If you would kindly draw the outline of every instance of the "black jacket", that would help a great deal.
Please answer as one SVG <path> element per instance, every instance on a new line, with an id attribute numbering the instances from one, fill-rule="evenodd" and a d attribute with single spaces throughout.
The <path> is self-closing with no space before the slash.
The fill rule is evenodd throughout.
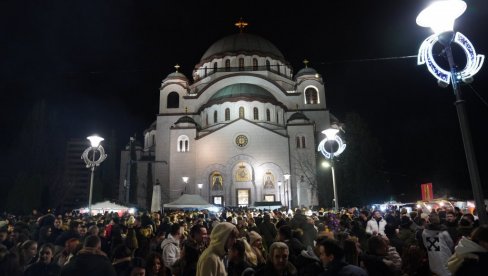
<path id="1" fill-rule="evenodd" d="M 96 254 L 84 253 L 75 256 L 67 265 L 63 267 L 61 271 L 60 276 L 83 276 L 87 275 L 94 276 L 116 276 L 115 270 L 110 262 L 106 256 Z"/>

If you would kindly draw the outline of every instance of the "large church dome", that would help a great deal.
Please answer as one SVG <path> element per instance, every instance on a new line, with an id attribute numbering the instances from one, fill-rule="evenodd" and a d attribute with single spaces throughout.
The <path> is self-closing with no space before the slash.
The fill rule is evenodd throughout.
<path id="1" fill-rule="evenodd" d="M 280 50 L 273 44 L 269 41 L 257 35 L 246 33 L 239 33 L 225 37 L 212 44 L 202 57 L 200 62 L 204 62 L 215 57 L 232 54 L 255 54 L 265 56 L 269 56 L 277 59 L 284 60 L 284 57 Z"/>

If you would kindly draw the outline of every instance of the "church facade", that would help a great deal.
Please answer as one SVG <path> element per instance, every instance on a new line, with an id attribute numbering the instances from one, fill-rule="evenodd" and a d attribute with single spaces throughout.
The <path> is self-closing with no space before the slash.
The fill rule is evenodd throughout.
<path id="1" fill-rule="evenodd" d="M 211 45 L 194 68 L 191 81 L 177 69 L 163 80 L 160 88 L 159 111 L 156 120 L 143 134 L 144 143 L 135 147 L 136 157 L 132 162 L 137 168 L 137 183 L 127 183 L 130 151 L 128 146 L 121 154 L 121 171 L 119 187 L 119 199 L 123 202 L 133 198 L 134 203 L 145 206 L 151 199 L 152 184 L 161 184 L 162 203 L 167 203 L 176 199 L 183 193 L 199 194 L 210 203 L 227 206 L 250 206 L 263 201 L 281 201 L 282 205 L 301 206 L 317 205 L 317 146 L 323 136 L 320 132 L 330 126 L 331 116 L 326 104 L 324 80 L 313 68 L 306 66 L 294 74 L 290 64 L 278 48 L 266 39 L 256 35 L 242 32 L 222 38 Z"/>

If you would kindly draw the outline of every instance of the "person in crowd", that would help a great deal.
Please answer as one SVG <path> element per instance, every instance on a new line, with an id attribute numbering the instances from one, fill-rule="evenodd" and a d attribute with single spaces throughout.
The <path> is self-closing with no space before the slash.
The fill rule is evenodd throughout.
<path id="1" fill-rule="evenodd" d="M 259 268 L 266 264 L 266 253 L 263 246 L 262 238 L 257 232 L 253 231 L 252 231 L 250 232 L 249 233 L 249 243 L 257 259 L 257 266 L 255 267 Z"/>
<path id="2" fill-rule="evenodd" d="M 264 243 L 264 247 L 267 248 L 273 243 L 275 239 L 277 234 L 277 230 L 275 225 L 271 222 L 271 218 L 269 214 L 264 214 L 263 218 L 263 222 L 259 225 L 259 234 L 263 237 Z"/>
<path id="3" fill-rule="evenodd" d="M 131 252 L 130 248 L 123 244 L 121 244 L 115 248 L 113 254 L 113 258 L 112 265 L 116 271 L 117 275 L 121 275 L 127 271 L 128 271 L 131 261 Z"/>
<path id="4" fill-rule="evenodd" d="M 464 237 L 469 237 L 471 233 L 474 229 L 474 224 L 468 216 L 463 215 L 459 221 L 457 229 L 458 235 L 459 233 L 459 238 Z"/>
<path id="5" fill-rule="evenodd" d="M 448 262 L 448 269 L 452 274 L 461 276 L 466 275 L 470 276 L 473 275 L 477 275 L 483 271 L 488 271 L 488 225 L 482 225 L 474 230 L 471 235 L 471 239 L 464 237 L 461 238 L 455 249 L 455 253 L 451 257 Z"/>
<path id="6" fill-rule="evenodd" d="M 202 224 L 195 224 L 195 225 L 191 227 L 189 237 L 186 241 L 188 244 L 196 248 L 200 253 L 204 251 L 206 248 L 208 244 L 208 236 L 206 227 Z"/>
<path id="7" fill-rule="evenodd" d="M 164 276 L 165 274 L 164 268 L 163 265 L 162 257 L 159 253 L 153 252 L 147 256 L 146 261 L 146 275 L 149 276 Z"/>
<path id="8" fill-rule="evenodd" d="M 44 243 L 40 248 L 39 253 L 39 257 L 36 263 L 29 266 L 24 273 L 24 276 L 55 276 L 59 275 L 61 268 L 60 266 L 53 262 L 54 250 L 54 245 L 50 243 Z"/>
<path id="9" fill-rule="evenodd" d="M 411 226 L 414 222 L 407 216 L 402 216 L 400 222 L 400 226 L 399 230 L 398 237 L 403 243 L 407 247 L 413 244 L 415 244 L 415 232 L 416 231 L 412 230 Z"/>
<path id="10" fill-rule="evenodd" d="M 429 265 L 431 272 L 441 276 L 447 275 L 451 275 L 447 267 L 447 261 L 451 256 L 454 249 L 454 244 L 445 226 L 441 224 L 439 216 L 435 213 L 431 213 L 429 216 L 429 223 L 422 233 L 422 238 L 423 244 L 426 249 L 428 255 Z"/>
<path id="11" fill-rule="evenodd" d="M 386 225 L 386 221 L 383 218 L 380 211 L 377 210 L 373 212 L 373 214 L 372 218 L 368 221 L 366 229 L 366 232 L 371 235 L 378 235 L 378 234 L 383 236 L 385 235 L 384 230 Z"/>
<path id="12" fill-rule="evenodd" d="M 227 252 L 235 243 L 239 233 L 235 225 L 227 222 L 223 222 L 216 225 L 212 231 L 210 237 L 210 244 L 207 249 L 203 252 L 198 261 L 197 266 L 196 275 L 199 276 L 222 275 L 226 275 L 226 268 L 222 259 Z"/>
<path id="13" fill-rule="evenodd" d="M 55 255 L 54 260 L 60 267 L 62 267 L 68 263 L 76 254 L 81 248 L 80 241 L 80 240 L 76 238 L 72 238 L 67 241 L 66 241 L 64 249 L 60 252 Z M 56 245 L 55 248 L 56 250 Z"/>
<path id="14" fill-rule="evenodd" d="M 426 253 L 423 247 L 416 244 L 411 244 L 405 248 L 402 257 L 402 270 L 406 275 L 413 276 L 430 276 L 431 274 L 428 262 L 428 258 Z"/>
<path id="15" fill-rule="evenodd" d="M 22 267 L 24 271 L 30 265 L 36 262 L 37 250 L 38 246 L 37 242 L 33 240 L 28 240 L 24 242 L 23 242 L 21 246 L 20 245 L 19 258 L 19 263 L 21 267 Z"/>
<path id="16" fill-rule="evenodd" d="M 301 254 L 302 250 L 306 250 L 306 247 L 297 239 L 293 237 L 293 232 L 290 226 L 286 225 L 281 227 L 280 227 L 277 240 L 286 244 L 287 244 L 288 248 L 289 256 L 288 255 L 289 261 L 295 266 L 299 265 L 298 264 L 298 256 Z"/>
<path id="17" fill-rule="evenodd" d="M 52 228 L 54 227 L 47 225 L 43 226 L 39 229 L 39 238 L 37 239 L 38 243 L 39 248 L 40 247 L 45 243 L 51 243 L 55 241 L 53 240 L 52 239 Z"/>
<path id="18" fill-rule="evenodd" d="M 320 274 L 322 276 L 327 276 L 331 275 L 336 276 L 365 276 L 368 274 L 362 268 L 349 264 L 344 261 L 344 251 L 340 244 L 337 241 L 329 239 L 321 239 L 317 244 L 319 251 L 319 258 L 326 270 L 326 271 Z"/>
<path id="19" fill-rule="evenodd" d="M 371 237 L 368 241 L 368 250 L 364 253 L 360 257 L 363 262 L 368 274 L 370 275 L 381 276 L 383 275 L 388 276 L 396 274 L 395 267 L 397 267 L 393 260 L 389 259 L 388 252 L 388 245 L 384 237 L 377 235 Z"/>
<path id="20" fill-rule="evenodd" d="M 5 247 L 0 246 L 0 276 L 22 276 L 23 274 L 22 268 L 19 263 L 18 255 L 12 252 L 11 252 Z"/>
<path id="21" fill-rule="evenodd" d="M 82 249 L 78 253 L 68 264 L 64 266 L 61 270 L 60 276 L 83 276 L 87 275 L 94 276 L 102 275 L 107 276 L 115 276 L 116 274 L 115 270 L 106 255 L 101 249 L 101 245 L 100 240 L 98 236 L 90 236 L 85 239 Z"/>
<path id="22" fill-rule="evenodd" d="M 369 212 L 366 210 L 361 210 L 359 214 L 359 221 L 361 224 L 363 229 L 366 229 L 369 218 Z"/>
<path id="23" fill-rule="evenodd" d="M 65 246 L 66 241 L 73 238 L 78 239 L 81 241 L 81 237 L 80 233 L 81 229 L 81 223 L 80 221 L 72 220 L 69 224 L 69 230 L 60 234 L 56 239 L 54 243 L 56 248 L 56 252 L 58 252 L 62 250 Z"/>
<path id="24" fill-rule="evenodd" d="M 126 274 L 126 275 L 131 276 L 145 276 L 146 274 L 146 262 L 143 258 L 137 257 L 136 257 L 132 259 L 128 270 Z"/>
<path id="25" fill-rule="evenodd" d="M 183 227 L 181 227 L 179 223 L 175 223 L 171 225 L 170 233 L 167 238 L 163 241 L 161 245 L 163 262 L 165 267 L 167 268 L 167 272 L 169 272 L 174 264 L 180 257 L 180 241 L 182 237 L 183 233 Z"/>
<path id="26" fill-rule="evenodd" d="M 292 263 L 288 262 L 289 252 L 288 247 L 285 243 L 281 242 L 274 242 L 269 248 L 269 253 L 267 262 L 265 266 L 255 273 L 256 276 L 268 276 L 272 275 L 283 276 L 291 276 L 298 275 L 297 270 Z"/>
<path id="27" fill-rule="evenodd" d="M 387 224 L 385 227 L 385 234 L 388 240 L 389 245 L 395 248 L 399 255 L 402 255 L 403 249 L 405 245 L 405 244 L 398 236 L 397 232 L 397 228 L 392 224 Z"/>
<path id="28" fill-rule="evenodd" d="M 230 276 L 253 275 L 255 271 L 254 270 L 252 265 L 247 261 L 246 254 L 246 243 L 245 239 L 237 239 L 233 246 L 229 251 L 229 256 L 228 275 Z"/>
<path id="29" fill-rule="evenodd" d="M 62 228 L 63 224 L 63 222 L 62 217 L 56 217 L 53 223 L 52 231 L 51 235 L 51 239 L 53 243 L 54 243 L 59 236 L 60 235 L 64 232 Z"/>
<path id="30" fill-rule="evenodd" d="M 456 245 L 461 237 L 461 236 L 458 230 L 458 222 L 457 222 L 455 213 L 453 211 L 450 211 L 446 212 L 446 218 L 444 223 L 450 236 L 454 243 Z"/>

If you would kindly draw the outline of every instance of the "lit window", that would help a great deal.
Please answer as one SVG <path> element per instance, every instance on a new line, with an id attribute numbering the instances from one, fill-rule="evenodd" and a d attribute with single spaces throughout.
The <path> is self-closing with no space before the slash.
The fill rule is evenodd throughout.
<path id="1" fill-rule="evenodd" d="M 218 115 L 217 111 L 214 111 L 214 120 L 213 118 L 214 123 L 217 123 L 218 116 L 216 115 Z"/>
<path id="2" fill-rule="evenodd" d="M 230 110 L 231 109 L 227 108 L 225 110 L 225 121 L 229 121 L 230 119 Z"/>
<path id="3" fill-rule="evenodd" d="M 259 112 L 257 107 L 254 107 L 253 111 L 254 119 L 255 120 L 259 120 Z"/>
<path id="4" fill-rule="evenodd" d="M 173 91 L 174 92 L 170 92 L 167 97 L 167 108 L 178 108 L 179 106 L 179 95 L 178 93 Z"/>
<path id="5" fill-rule="evenodd" d="M 258 70 L 258 60 L 255 58 L 253 58 L 253 70 L 256 71 Z"/>
<path id="6" fill-rule="evenodd" d="M 316 89 L 312 87 L 310 87 L 305 89 L 305 103 L 308 104 L 318 104 L 318 94 Z"/>
<path id="7" fill-rule="evenodd" d="M 188 152 L 189 150 L 189 140 L 188 136 L 184 135 L 182 135 L 178 137 L 177 147 L 177 151 L 180 152 Z"/>
<path id="8" fill-rule="evenodd" d="M 245 116 L 244 109 L 245 108 L 241 106 L 240 108 L 239 106 L 239 118 L 244 118 Z"/>

